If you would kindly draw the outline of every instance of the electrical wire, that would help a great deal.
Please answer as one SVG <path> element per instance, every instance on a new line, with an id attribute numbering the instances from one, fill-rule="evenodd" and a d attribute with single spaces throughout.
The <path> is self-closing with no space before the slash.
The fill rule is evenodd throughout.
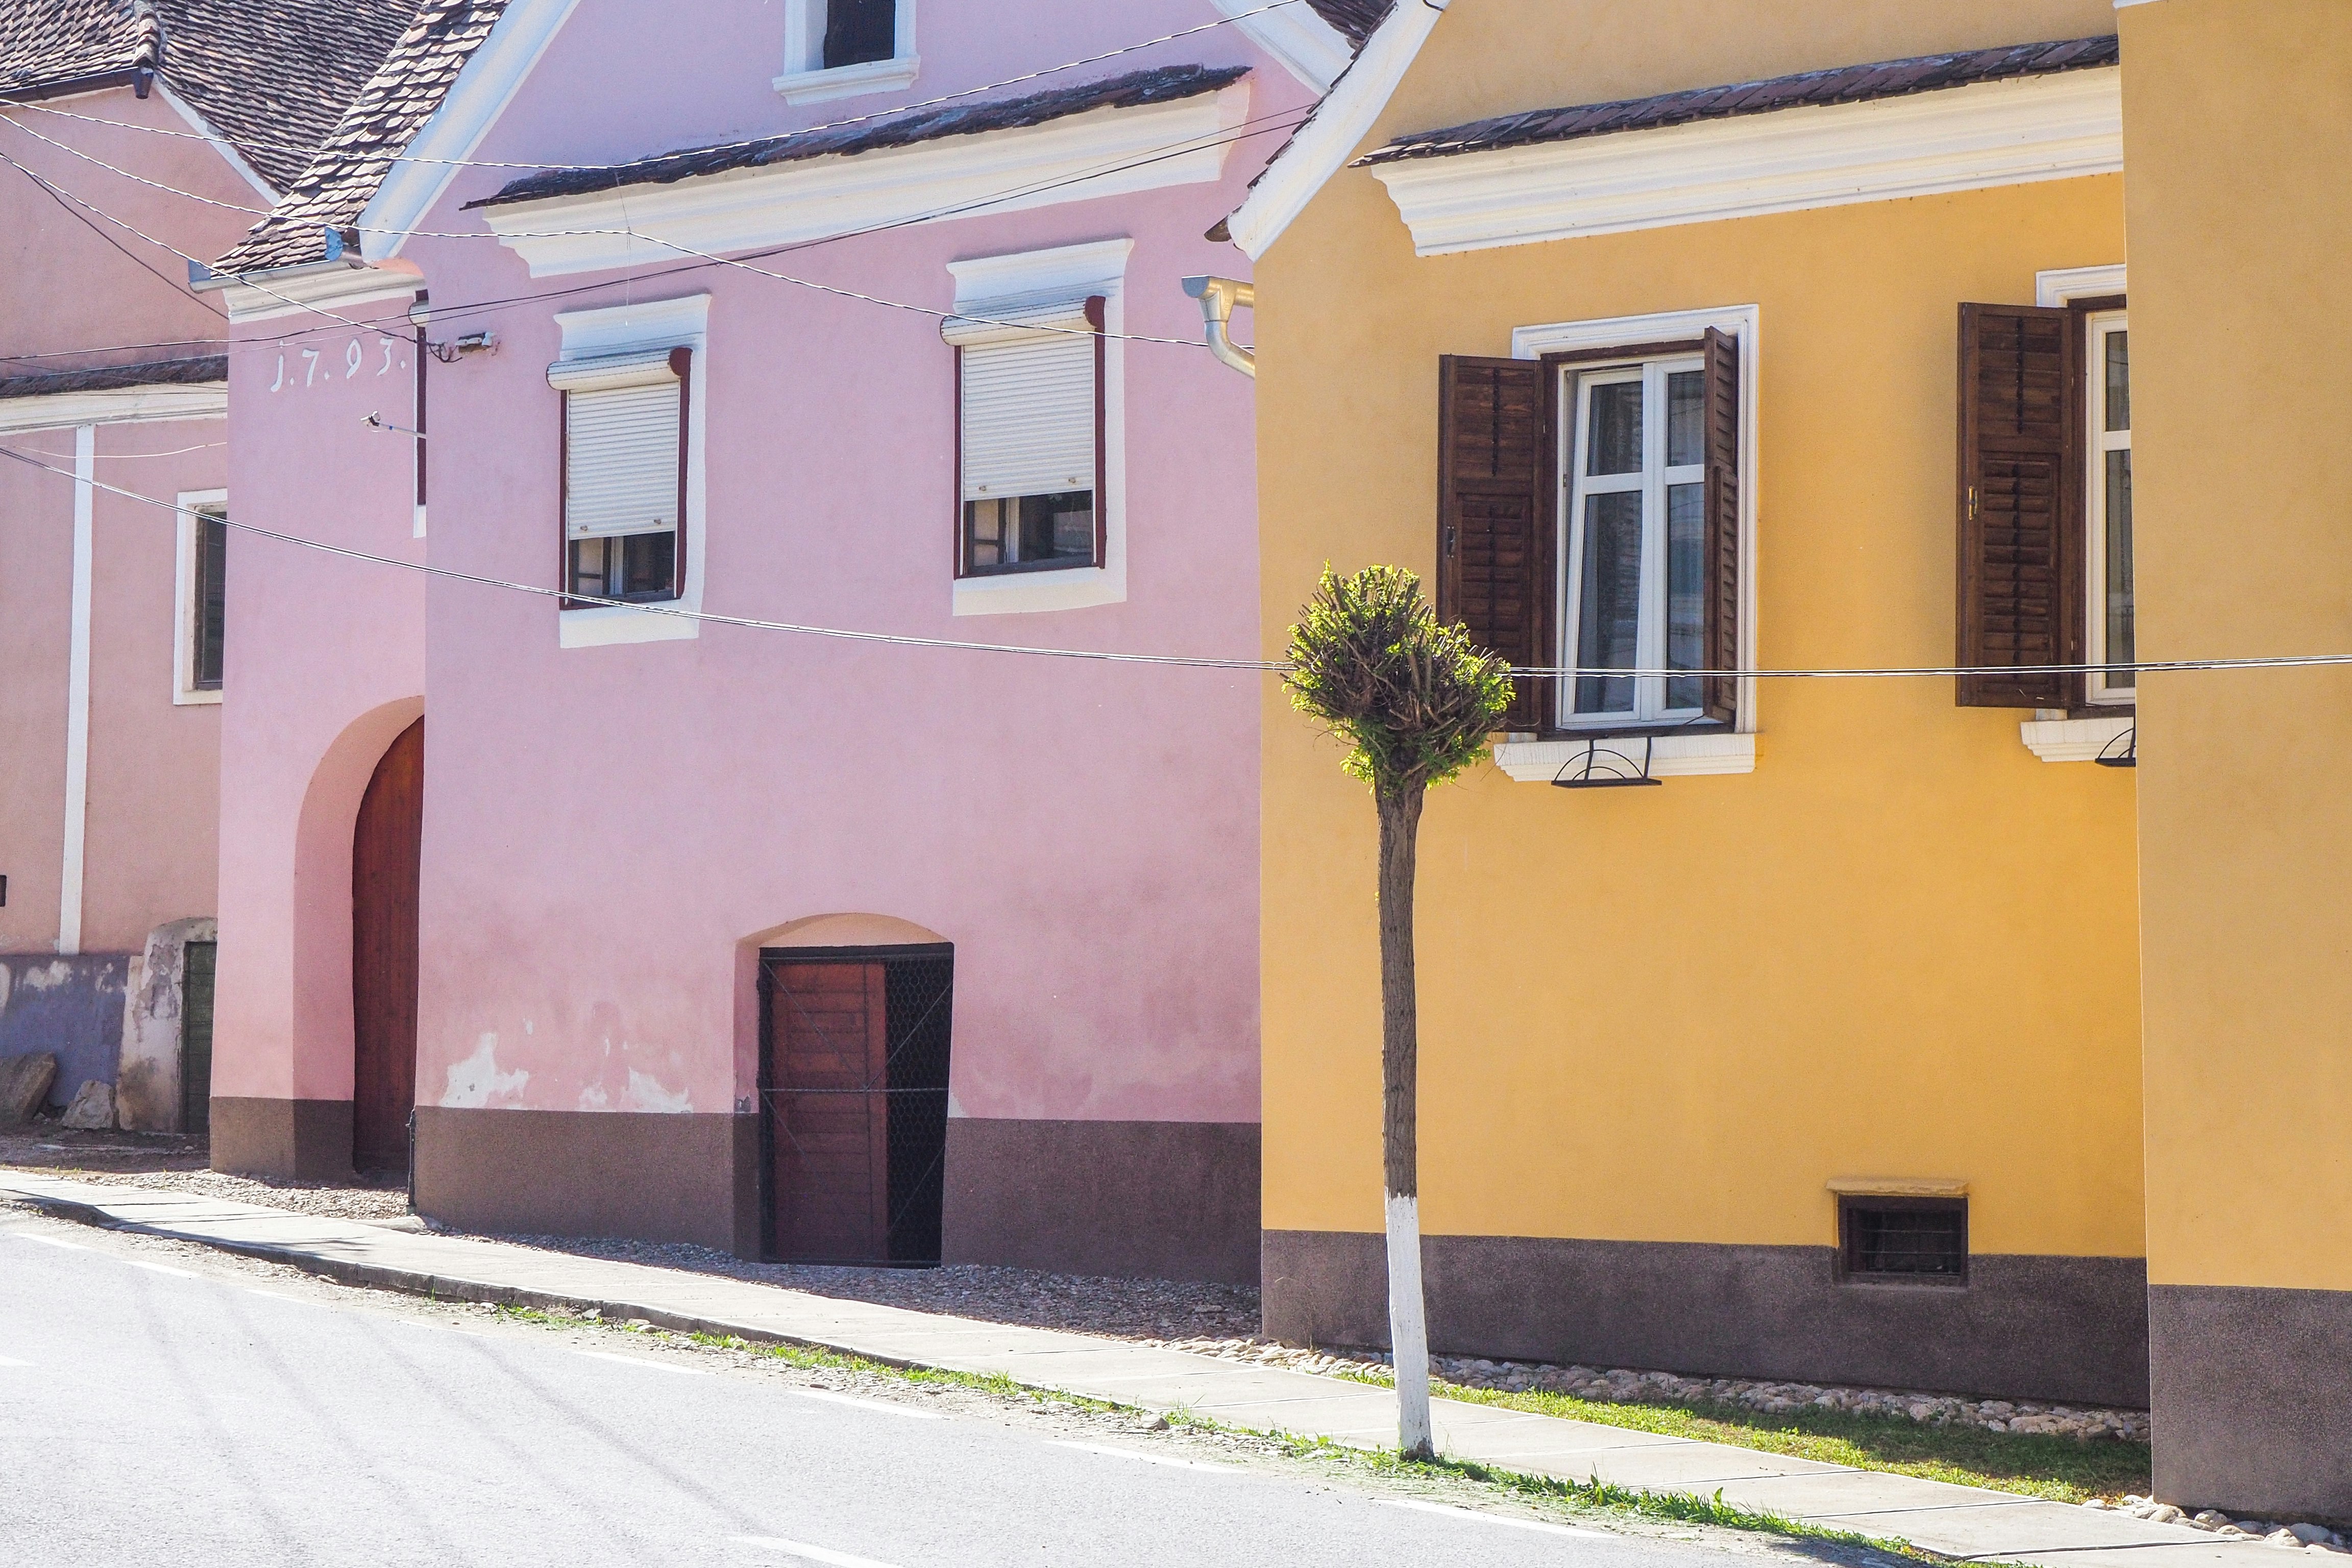
<path id="1" fill-rule="evenodd" d="M 668 605 L 606 598 L 405 561 L 226 519 L 228 528 L 340 557 L 397 568 L 424 575 L 570 602 L 715 624 L 844 640 L 959 652 L 1014 654 L 1120 664 L 1288 674 L 1296 668 L 1287 662 L 1063 648 L 928 637 L 730 616 Z M 1760 679 L 1992 677 L 2243 670 L 2352 667 L 2352 653 L 2052 665 L 1712 669 L 1586 668 L 1576 667 L 1515 667 L 1507 672 L 1515 679 L 1738 678 Z M 93 479 L 1 445 L 1 457 L 177 515 L 194 514 L 196 510 Z"/>
<path id="2" fill-rule="evenodd" d="M 95 454 L 97 459 L 102 461 L 121 458 L 141 458 L 172 457 L 196 451 L 226 447 L 229 444 L 226 441 L 215 441 L 155 452 L 99 452 Z M 64 458 L 73 455 L 68 453 L 37 450 L 35 455 Z"/>
<path id="3" fill-rule="evenodd" d="M 568 164 L 436 158 L 406 154 L 386 154 L 388 162 L 446 167 L 573 173 L 604 173 L 675 156 L 725 152 L 781 142 L 907 114 L 1118 58 L 1237 23 L 1306 0 L 1272 0 L 1269 4 L 1166 35 L 968 89 L 840 120 L 779 132 L 614 163 Z M 36 101 L 0 98 L 0 109 L 23 109 L 91 124 L 230 147 L 296 153 L 314 156 L 320 149 L 257 141 L 238 143 L 224 136 L 119 121 L 58 110 Z"/>
<path id="4" fill-rule="evenodd" d="M 72 217 L 146 273 L 183 298 L 189 293 L 183 282 L 157 270 L 143 258 L 132 251 L 73 206 L 63 194 L 43 176 L 22 165 L 16 165 L 23 174 Z M 212 313 L 225 317 L 225 313 L 206 302 L 199 301 Z"/>

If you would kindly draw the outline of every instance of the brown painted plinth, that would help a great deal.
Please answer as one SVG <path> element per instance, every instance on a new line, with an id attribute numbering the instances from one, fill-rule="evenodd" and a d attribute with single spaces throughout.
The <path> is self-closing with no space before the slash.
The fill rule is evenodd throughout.
<path id="1" fill-rule="evenodd" d="M 684 1241 L 756 1258 L 760 1243 L 757 1118 L 724 1113 L 572 1112 L 420 1107 L 416 1113 L 415 1201 L 419 1214 L 455 1226 L 480 1232 Z"/>
<path id="2" fill-rule="evenodd" d="M 2156 1495 L 2186 1504 L 2267 1518 L 2352 1520 L 2352 1291 L 2158 1285 L 2149 1287 Z"/>
<path id="3" fill-rule="evenodd" d="M 349 1100 L 292 1100 L 214 1097 L 210 1102 L 209 1161 L 215 1171 L 278 1181 L 333 1181 L 352 1176 L 352 1103 Z"/>
<path id="4" fill-rule="evenodd" d="M 1254 1123 L 984 1119 L 956 1117 L 948 1121 L 943 1247 L 944 1261 L 1003 1265 L 1087 1275 L 1255 1283 L 1258 1261 L 1260 1129 Z"/>
<path id="5" fill-rule="evenodd" d="M 2148 1343 L 2145 1265 L 2141 1259 L 1973 1256 L 1965 1287 L 1845 1285 L 1834 1279 L 1831 1248 L 1436 1236 L 1424 1238 L 1428 1328 L 1433 1350 L 1454 1353 L 1717 1375 L 1854 1384 L 2137 1406 L 2147 1403 Z M 1270 1231 L 1264 1236 L 1265 1331 L 1284 1342 L 1383 1346 L 1387 1343 L 1384 1239 L 1374 1234 Z"/>

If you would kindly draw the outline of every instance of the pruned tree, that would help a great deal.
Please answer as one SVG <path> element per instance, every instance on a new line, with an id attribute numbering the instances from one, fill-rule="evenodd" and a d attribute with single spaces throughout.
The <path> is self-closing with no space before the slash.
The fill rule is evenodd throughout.
<path id="1" fill-rule="evenodd" d="M 1384 1189 L 1391 1345 L 1402 1452 L 1425 1458 L 1433 1453 L 1417 1200 L 1417 1034 L 1413 913 L 1417 832 L 1427 791 L 1460 774 L 1485 755 L 1488 735 L 1512 703 L 1512 685 L 1506 660 L 1477 649 L 1462 627 L 1441 623 L 1422 594 L 1417 577 L 1400 567 L 1375 565 L 1343 579 L 1328 566 L 1291 635 L 1286 683 L 1295 708 L 1318 721 L 1351 749 L 1342 767 L 1371 788 L 1379 826 L 1378 921 L 1381 977 Z"/>

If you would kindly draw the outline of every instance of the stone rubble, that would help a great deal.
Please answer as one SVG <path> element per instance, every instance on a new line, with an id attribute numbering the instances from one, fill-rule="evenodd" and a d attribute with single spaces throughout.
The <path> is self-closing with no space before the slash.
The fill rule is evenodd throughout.
<path id="1" fill-rule="evenodd" d="M 1925 1424 L 1972 1426 L 1993 1431 L 2146 1442 L 2150 1435 L 2147 1411 L 2021 1401 L 1977 1400 L 1926 1393 L 1745 1379 L 1684 1377 L 1673 1373 L 1440 1355 L 1432 1357 L 1433 1376 L 1456 1386 L 1508 1392 L 1544 1392 L 1609 1403 L 1705 1403 L 1736 1405 L 1769 1414 L 1784 1414 L 1809 1408 L 1908 1419 Z M 1360 1376 L 1385 1373 L 1386 1352 L 1300 1349 L 1265 1342 L 1191 1338 L 1159 1342 L 1168 1348 L 1303 1371 Z"/>
<path id="2" fill-rule="evenodd" d="M 113 1086 L 101 1080 L 89 1080 L 83 1082 L 60 1119 L 62 1127 L 83 1131 L 105 1131 L 112 1128 L 115 1121 L 115 1099 Z"/>
<path id="3" fill-rule="evenodd" d="M 2341 1533 L 2314 1521 L 2284 1522 L 2250 1518 L 2234 1518 L 2219 1510 L 2206 1510 L 2190 1514 L 2179 1507 L 2127 1493 L 2119 1506 L 2096 1498 L 2081 1505 L 2091 1510 L 2121 1511 L 2152 1523 L 2179 1525 L 2189 1530 L 2207 1532 L 2224 1540 L 2259 1542 L 2265 1546 L 2326 1554 L 2352 1554 L 2352 1546 Z"/>

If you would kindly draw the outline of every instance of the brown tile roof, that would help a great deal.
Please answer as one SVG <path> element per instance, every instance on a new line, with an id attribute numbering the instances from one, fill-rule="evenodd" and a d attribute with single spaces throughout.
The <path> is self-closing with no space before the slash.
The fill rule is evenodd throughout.
<path id="1" fill-rule="evenodd" d="M 416 10 L 417 0 L 10 0 L 0 26 L 0 96 L 37 98 L 89 86 L 160 77 L 263 176 L 281 191 L 292 181 Z"/>
<path id="2" fill-rule="evenodd" d="M 845 155 L 958 136 L 1031 126 L 1090 110 L 1176 100 L 1217 90 L 1247 74 L 1248 67 L 1188 64 L 1160 68 L 1008 99 L 964 101 L 872 122 L 796 134 L 788 133 L 730 146 L 685 150 L 605 169 L 546 172 L 514 181 L 491 196 L 467 205 L 476 207 L 592 193 L 632 185 L 656 184 L 831 155 Z"/>
<path id="3" fill-rule="evenodd" d="M 213 265 L 215 274 L 240 274 L 329 260 L 328 233 L 354 224 L 414 136 L 440 106 L 457 76 L 504 13 L 508 0 L 426 0 L 273 211 Z M 356 238 L 344 241 L 356 252 Z"/>
<path id="4" fill-rule="evenodd" d="M 1355 167 L 1502 149 L 1794 108 L 1863 101 L 2119 63 L 2117 37 L 2109 36 L 1885 61 L 1612 102 L 1530 111 L 1404 136 L 1355 161 Z"/>
<path id="5" fill-rule="evenodd" d="M 118 389 L 139 386 L 225 382 L 227 377 L 227 360 L 225 354 L 90 369 L 47 373 L 0 378 L 0 399 Z"/>
<path id="6" fill-rule="evenodd" d="M 1310 7 L 1328 24 L 1346 37 L 1351 47 L 1360 49 L 1391 7 L 1393 0 L 1306 0 Z"/>

